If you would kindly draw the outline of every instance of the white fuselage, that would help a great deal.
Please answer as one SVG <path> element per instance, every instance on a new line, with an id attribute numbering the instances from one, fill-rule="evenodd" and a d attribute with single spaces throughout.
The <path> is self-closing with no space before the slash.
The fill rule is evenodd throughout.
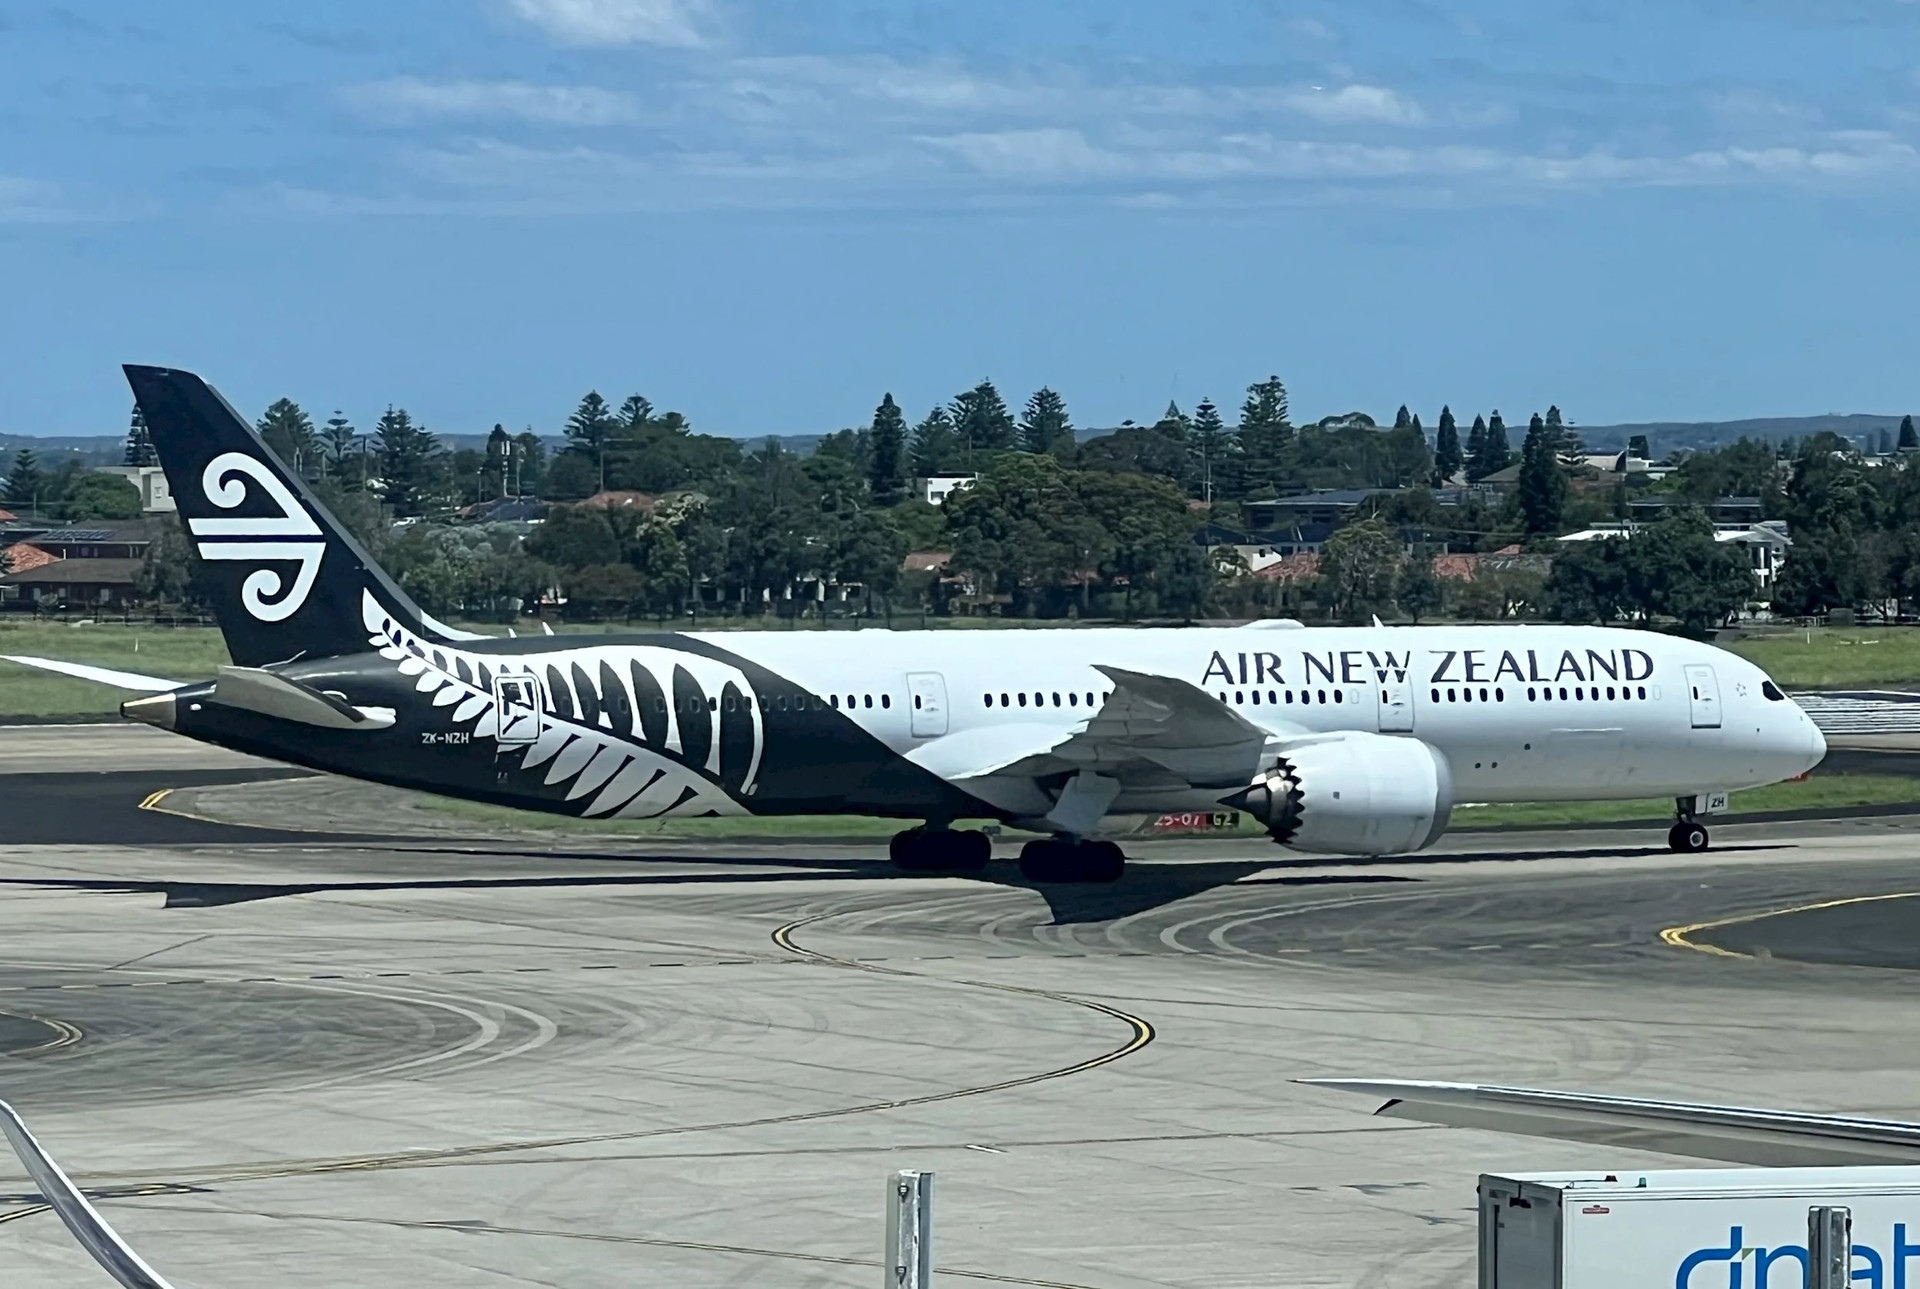
<path id="1" fill-rule="evenodd" d="M 1192 682 L 1251 722 L 1282 737 L 1304 731 L 1367 731 L 1416 737 L 1442 752 L 1451 767 L 1457 801 L 1506 802 L 1680 796 L 1763 785 L 1801 775 L 1825 756 L 1825 742 L 1808 717 L 1750 662 L 1703 643 L 1647 632 L 1583 627 L 1503 626 L 1312 628 L 1263 625 L 1242 628 L 887 631 L 780 633 L 727 632 L 696 636 L 772 669 L 839 706 L 889 747 L 910 759 L 940 739 L 999 726 L 1045 727 L 1067 734 L 1085 721 L 1113 686 L 1096 664 L 1167 675 Z M 1112 808 L 1118 812 L 1210 808 L 1216 791 L 1124 795 Z"/>

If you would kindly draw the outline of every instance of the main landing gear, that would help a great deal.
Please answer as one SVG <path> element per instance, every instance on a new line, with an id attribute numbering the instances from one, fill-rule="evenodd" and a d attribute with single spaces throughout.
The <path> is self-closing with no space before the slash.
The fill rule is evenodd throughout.
<path id="1" fill-rule="evenodd" d="M 1694 815 L 1695 797 L 1681 797 L 1676 802 L 1677 819 L 1668 834 L 1668 843 L 1671 850 L 1677 853 L 1701 853 L 1708 849 L 1710 840 L 1708 830 Z"/>
<path id="2" fill-rule="evenodd" d="M 945 829 L 916 828 L 896 834 L 890 841 L 890 858 L 897 867 L 910 871 L 939 871 L 976 872 L 984 868 L 991 858 L 991 841 L 985 833 L 971 830 L 953 831 Z"/>
<path id="3" fill-rule="evenodd" d="M 1062 838 L 1031 841 L 1022 848 L 1020 863 L 1023 878 L 1037 883 L 1074 882 L 1113 882 L 1121 877 L 1125 864 L 1124 853 L 1116 843 L 1109 841 L 1085 841 Z"/>

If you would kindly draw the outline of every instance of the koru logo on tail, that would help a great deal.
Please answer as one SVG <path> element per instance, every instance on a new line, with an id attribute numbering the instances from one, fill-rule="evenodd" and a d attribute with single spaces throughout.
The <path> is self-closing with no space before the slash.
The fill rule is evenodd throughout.
<path id="1" fill-rule="evenodd" d="M 321 530 L 294 495 L 263 462 L 241 452 L 225 452 L 208 462 L 200 482 L 208 502 L 222 510 L 237 509 L 248 499 L 248 479 L 257 484 L 281 511 L 277 516 L 195 518 L 188 522 L 202 560 L 272 563 L 299 563 L 291 590 L 284 590 L 283 574 L 265 566 L 247 575 L 242 587 L 242 602 L 250 615 L 263 622 L 282 622 L 302 608 L 314 584 L 326 549 Z"/>

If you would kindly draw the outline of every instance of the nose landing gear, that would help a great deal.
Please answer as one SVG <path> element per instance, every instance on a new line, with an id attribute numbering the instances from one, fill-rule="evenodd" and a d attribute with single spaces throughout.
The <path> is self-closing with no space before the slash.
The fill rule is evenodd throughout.
<path id="1" fill-rule="evenodd" d="M 895 834 L 889 843 L 890 858 L 898 868 L 908 871 L 936 871 L 977 872 L 984 868 L 991 858 L 992 842 L 984 832 L 969 830 L 953 831 L 943 828 L 915 828 Z"/>
<path id="2" fill-rule="evenodd" d="M 1707 828 L 1697 820 L 1694 813 L 1695 797 L 1683 797 L 1676 800 L 1676 811 L 1677 819 L 1667 835 L 1670 849 L 1676 853 L 1701 853 L 1709 848 L 1710 838 Z"/>

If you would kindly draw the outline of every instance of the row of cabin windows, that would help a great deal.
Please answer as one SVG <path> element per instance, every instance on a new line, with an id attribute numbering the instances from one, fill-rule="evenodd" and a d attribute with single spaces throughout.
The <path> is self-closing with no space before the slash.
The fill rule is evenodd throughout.
<path id="1" fill-rule="evenodd" d="M 796 711 L 841 709 L 842 701 L 839 695 L 832 695 L 828 700 L 812 694 L 777 694 L 772 696 L 759 695 L 758 705 L 762 711 Z M 721 711 L 732 712 L 752 709 L 753 701 L 743 696 L 730 693 L 721 698 L 707 697 L 690 697 L 675 702 L 676 709 L 684 714 Z M 846 695 L 845 707 L 849 710 L 861 707 L 871 709 L 876 706 L 875 695 Z M 883 709 L 891 709 L 890 695 L 880 694 L 877 705 Z M 624 707 L 623 695 L 615 694 L 609 710 Z M 661 697 L 653 700 L 654 710 L 662 712 L 666 711 L 666 700 Z"/>
<path id="2" fill-rule="evenodd" d="M 1268 690 L 1264 691 L 1256 690 L 1249 691 L 1235 690 L 1230 694 L 1222 690 L 1218 696 L 1221 702 L 1245 706 L 1250 695 L 1251 705 L 1264 705 L 1272 706 L 1296 704 L 1296 692 L 1292 690 Z M 1344 695 L 1342 690 L 1298 690 L 1298 704 L 1311 705 L 1317 701 L 1320 705 L 1344 703 Z"/>
<path id="3" fill-rule="evenodd" d="M 1046 693 L 1036 691 L 1030 696 L 1024 692 L 1013 694 L 1002 692 L 997 696 L 991 693 L 983 693 L 983 705 L 987 707 L 1044 707 L 1048 705 Z M 1079 707 L 1082 703 L 1082 694 L 1075 692 L 1063 693 L 1056 691 L 1051 694 L 1051 706 L 1056 707 Z M 1084 705 L 1090 709 L 1096 706 L 1096 693 L 1089 691 L 1084 694 Z"/>
<path id="4" fill-rule="evenodd" d="M 1557 687 L 1557 701 L 1600 701 L 1647 700 L 1648 691 L 1646 686 L 1594 686 Z M 1433 688 L 1430 692 L 1432 702 L 1505 702 L 1504 687 L 1481 687 L 1477 691 L 1472 687 Z M 1556 701 L 1556 687 L 1529 687 L 1526 692 L 1527 702 Z M 1387 696 L 1383 690 L 1383 702 Z"/>

